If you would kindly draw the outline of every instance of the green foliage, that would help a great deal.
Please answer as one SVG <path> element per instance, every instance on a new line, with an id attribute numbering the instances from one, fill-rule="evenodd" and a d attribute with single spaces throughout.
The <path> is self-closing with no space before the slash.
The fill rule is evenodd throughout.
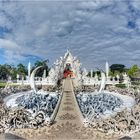
<path id="1" fill-rule="evenodd" d="M 35 62 L 34 67 L 35 68 L 39 66 L 43 66 L 43 67 L 39 69 L 36 73 L 36 76 L 41 77 L 42 77 L 44 69 L 46 69 L 46 77 L 48 74 L 49 69 L 46 62 L 48 62 L 48 60 L 44 61 L 39 61 L 39 60 Z"/>
<path id="2" fill-rule="evenodd" d="M 101 76 L 101 72 L 100 71 L 96 71 L 97 74 L 100 78 Z"/>
<path id="3" fill-rule="evenodd" d="M 10 69 L 10 75 L 12 79 L 16 79 L 17 75 L 17 69 L 15 67 L 12 67 L 11 71 Z"/>
<path id="4" fill-rule="evenodd" d="M 26 73 L 25 74 L 25 69 L 24 67 L 21 63 L 18 67 L 19 68 L 17 68 L 12 65 L 4 64 L 5 65 L 0 65 L 0 80 L 7 80 L 10 75 L 12 79 L 15 80 L 16 78 L 17 73 L 20 74 L 21 74 L 21 73 L 25 75 Z M 24 68 L 24 70 L 21 69 L 21 65 L 23 69 Z"/>
<path id="5" fill-rule="evenodd" d="M 17 67 L 15 67 L 15 66 L 6 64 L 0 65 L 0 80 L 4 81 L 8 79 L 9 76 L 11 76 L 12 80 L 16 80 L 17 73 L 18 74 L 24 76 L 28 74 L 28 71 L 27 66 L 26 66 L 21 63 L 17 65 Z M 46 61 L 36 61 L 33 67 L 33 69 L 39 66 L 43 66 L 43 68 L 37 71 L 37 76 L 38 76 L 42 77 L 43 73 L 43 70 L 46 69 L 46 75 L 48 75 L 49 68 L 48 67 L 46 63 Z"/>
<path id="6" fill-rule="evenodd" d="M 92 73 L 93 77 L 94 77 L 96 73 L 100 78 L 101 76 L 101 72 L 99 71 L 93 71 L 93 75 Z M 91 76 L 91 72 L 88 72 L 87 76 L 90 77 Z"/>
<path id="7" fill-rule="evenodd" d="M 125 72 L 125 65 L 121 64 L 112 64 L 110 67 L 111 72 L 114 74 L 115 72 L 119 72 L 120 73 Z"/>
<path id="8" fill-rule="evenodd" d="M 128 75 L 131 77 L 136 76 L 136 73 L 140 71 L 139 67 L 137 65 L 133 65 L 128 71 Z"/>
<path id="9" fill-rule="evenodd" d="M 109 76 L 113 77 L 114 75 L 112 71 L 109 71 Z"/>
<path id="10" fill-rule="evenodd" d="M 20 64 L 17 65 L 17 73 L 21 75 L 26 75 L 27 73 L 27 69 L 24 65 L 20 63 Z"/>
<path id="11" fill-rule="evenodd" d="M 116 84 L 115 86 L 119 88 L 123 88 L 121 89 L 126 88 L 126 85 L 124 84 Z"/>
<path id="12" fill-rule="evenodd" d="M 96 72 L 93 71 L 92 74 L 93 78 L 94 77 Z M 88 75 L 86 76 L 90 77 L 91 76 L 91 72 L 88 72 Z"/>
<path id="13" fill-rule="evenodd" d="M 131 84 L 134 85 L 140 85 L 140 82 L 138 81 L 132 81 Z"/>
<path id="14" fill-rule="evenodd" d="M 118 75 L 120 75 L 122 74 L 118 71 L 113 71 L 115 72 L 110 71 L 109 74 L 109 76 L 114 77 Z"/>
<path id="15" fill-rule="evenodd" d="M 4 82 L 0 82 L 0 88 L 4 88 L 6 85 L 6 83 Z"/>
<path id="16" fill-rule="evenodd" d="M 0 79 L 4 80 L 8 78 L 9 72 L 5 65 L 0 65 Z"/>
<path id="17" fill-rule="evenodd" d="M 44 62 L 42 61 L 37 60 L 34 64 L 35 67 L 42 66 L 44 65 Z"/>
<path id="18" fill-rule="evenodd" d="M 90 77 L 90 74 L 92 73 L 88 72 L 87 76 Z"/>

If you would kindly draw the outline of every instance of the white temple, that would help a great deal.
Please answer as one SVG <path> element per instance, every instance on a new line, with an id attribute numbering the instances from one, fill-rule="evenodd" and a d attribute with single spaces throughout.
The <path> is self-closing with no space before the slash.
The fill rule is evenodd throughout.
<path id="1" fill-rule="evenodd" d="M 77 86 L 82 85 L 89 86 L 87 85 L 92 86 L 101 85 L 102 83 L 112 85 L 119 84 L 119 80 L 120 78 L 119 76 L 115 77 L 113 77 L 109 76 L 109 65 L 107 61 L 105 64 L 105 73 L 104 75 L 101 71 L 102 75 L 100 78 L 96 73 L 94 77 L 93 76 L 93 72 L 91 69 L 90 76 L 86 76 L 88 75 L 88 71 L 85 68 L 81 69 L 81 64 L 79 60 L 75 57 L 73 56 L 69 50 L 67 50 L 67 51 L 63 57 L 61 57 L 55 61 L 52 67 L 49 72 L 48 76 L 46 78 L 46 70 L 44 70 L 44 75 L 43 73 L 42 77 L 35 77 L 35 83 L 40 85 L 50 85 L 54 86 L 57 84 L 58 80 L 64 78 L 64 72 L 67 66 L 72 73 L 71 79 L 72 78 L 74 82 L 74 84 Z M 20 84 L 29 84 L 30 82 L 30 78 L 31 64 L 29 61 L 28 68 L 28 76 L 26 76 L 26 80 L 19 80 L 19 76 L 17 76 L 17 83 Z M 130 80 L 129 78 L 125 73 L 124 75 L 124 84 L 126 84 L 129 88 L 130 84 Z M 106 85 L 102 85 L 102 88 L 106 87 L 104 86 Z"/>

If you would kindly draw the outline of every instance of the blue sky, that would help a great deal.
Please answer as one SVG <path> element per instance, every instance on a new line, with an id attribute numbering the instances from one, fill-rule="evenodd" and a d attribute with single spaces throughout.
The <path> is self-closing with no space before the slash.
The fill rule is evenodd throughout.
<path id="1" fill-rule="evenodd" d="M 104 66 L 106 59 L 110 64 L 115 63 L 119 63 L 124 64 L 128 67 L 134 64 L 138 64 L 140 67 L 140 1 L 136 0 L 82 0 L 72 0 L 74 1 L 67 0 L 59 1 L 61 0 L 53 1 L 17 1 L 3 0 L 0 4 L 0 63 L 17 64 L 21 62 L 25 64 L 29 61 L 33 62 L 39 59 L 49 59 L 51 64 L 58 58 L 64 54 L 68 47 L 73 54 L 79 58 L 84 67 L 89 69 Z"/>

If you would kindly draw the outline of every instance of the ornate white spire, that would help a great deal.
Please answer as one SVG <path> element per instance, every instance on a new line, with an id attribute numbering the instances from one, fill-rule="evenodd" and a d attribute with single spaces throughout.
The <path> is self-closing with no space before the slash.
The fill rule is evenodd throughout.
<path id="1" fill-rule="evenodd" d="M 107 61 L 106 60 L 105 68 L 106 74 L 107 79 L 109 75 L 109 65 Z"/>
<path id="2" fill-rule="evenodd" d="M 93 72 L 91 68 L 90 76 L 92 79 L 93 76 Z"/>
<path id="3" fill-rule="evenodd" d="M 28 67 L 28 77 L 30 77 L 31 71 L 31 64 L 29 60 Z"/>

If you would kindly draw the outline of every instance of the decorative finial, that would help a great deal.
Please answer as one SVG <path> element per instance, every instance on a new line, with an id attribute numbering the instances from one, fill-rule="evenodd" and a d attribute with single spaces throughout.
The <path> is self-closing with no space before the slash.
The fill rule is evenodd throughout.
<path id="1" fill-rule="evenodd" d="M 67 47 L 67 53 L 71 52 L 70 51 L 69 47 Z"/>

